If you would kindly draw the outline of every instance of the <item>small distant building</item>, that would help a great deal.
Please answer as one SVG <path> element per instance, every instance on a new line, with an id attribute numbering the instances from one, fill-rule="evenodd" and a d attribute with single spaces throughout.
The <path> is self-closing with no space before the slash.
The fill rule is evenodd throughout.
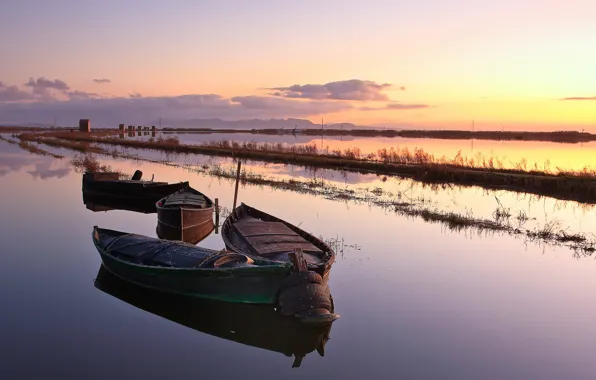
<path id="1" fill-rule="evenodd" d="M 125 131 L 125 124 L 119 124 L 119 132 L 122 133 Z"/>
<path id="2" fill-rule="evenodd" d="M 87 132 L 87 133 L 91 131 L 90 126 L 90 120 L 88 119 L 80 119 L 79 122 L 79 131 L 82 132 Z"/>
<path id="3" fill-rule="evenodd" d="M 151 131 L 154 132 L 156 131 L 156 127 L 154 124 L 151 128 Z"/>
<path id="4" fill-rule="evenodd" d="M 139 131 L 143 130 L 142 129 L 142 127 L 140 124 L 137 129 Z"/>

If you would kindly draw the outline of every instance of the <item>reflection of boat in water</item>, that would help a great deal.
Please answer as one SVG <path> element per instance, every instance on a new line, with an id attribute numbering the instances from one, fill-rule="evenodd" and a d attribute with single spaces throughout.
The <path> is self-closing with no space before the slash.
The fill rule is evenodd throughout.
<path id="1" fill-rule="evenodd" d="M 107 172 L 84 172 L 82 180 L 82 187 L 84 192 L 93 193 L 97 195 L 107 195 L 117 197 L 133 198 L 138 201 L 151 202 L 155 203 L 160 199 L 190 185 L 187 181 L 177 183 L 157 182 L 141 180 L 142 172 L 137 170 L 130 180 L 120 180 L 119 173 Z"/>
<path id="2" fill-rule="evenodd" d="M 100 290 L 131 305 L 197 331 L 231 341 L 295 357 L 293 367 L 299 367 L 304 357 L 309 353 L 315 350 L 323 357 L 332 324 L 317 327 L 305 325 L 291 318 L 281 316 L 269 305 L 232 304 L 163 293 L 143 288 L 127 282 L 112 274 L 101 265 L 95 281 L 95 287 Z"/>
<path id="3" fill-rule="evenodd" d="M 188 186 L 159 200 L 156 204 L 157 215 L 158 219 L 157 230 L 157 234 L 161 239 L 175 240 L 179 240 L 190 243 L 196 244 L 205 238 L 214 230 L 213 213 L 214 208 L 212 200 L 202 193 Z"/>
<path id="4" fill-rule="evenodd" d="M 118 197 L 106 195 L 99 195 L 89 192 L 83 191 L 83 201 L 87 209 L 95 212 L 115 210 L 124 210 L 148 214 L 156 212 L 155 204 L 151 202 L 123 197 Z"/>

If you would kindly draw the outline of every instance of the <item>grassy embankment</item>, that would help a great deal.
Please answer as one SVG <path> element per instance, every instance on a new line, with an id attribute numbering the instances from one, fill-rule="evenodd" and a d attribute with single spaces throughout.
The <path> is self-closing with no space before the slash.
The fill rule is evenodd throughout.
<path id="1" fill-rule="evenodd" d="M 287 146 L 280 143 L 276 144 L 239 143 L 226 141 L 208 142 L 197 145 L 180 144 L 176 138 L 154 139 L 147 141 L 129 140 L 102 137 L 98 135 L 74 132 L 76 133 L 26 133 L 18 135 L 21 140 L 42 142 L 54 146 L 70 146 L 83 152 L 98 148 L 84 144 L 97 143 L 140 149 L 146 149 L 185 154 L 203 154 L 299 165 L 311 167 L 406 177 L 429 183 L 447 183 L 461 185 L 478 186 L 488 189 L 508 190 L 588 203 L 596 203 L 596 173 L 586 168 L 580 171 L 550 170 L 547 164 L 545 168 L 527 168 L 526 162 L 520 162 L 515 169 L 504 168 L 502 162 L 492 158 L 467 158 L 458 154 L 453 158 L 437 157 L 420 149 L 381 149 L 375 154 L 362 155 L 358 148 L 350 148 L 342 151 L 336 150 L 329 153 L 319 151 L 315 145 Z"/>
<path id="2" fill-rule="evenodd" d="M 301 129 L 298 134 L 312 136 L 351 136 L 374 137 L 387 137 L 447 139 L 458 139 L 467 140 L 471 139 L 505 141 L 534 141 L 568 143 L 575 143 L 596 141 L 596 134 L 574 131 L 533 132 L 529 131 L 476 131 L 454 130 L 405 130 L 383 129 L 338 129 L 334 128 L 324 129 L 313 128 L 311 129 Z M 221 129 L 199 128 L 163 128 L 162 132 L 195 133 L 243 133 L 276 135 L 280 133 L 280 129 Z M 292 129 L 284 129 L 283 134 L 292 134 Z"/>

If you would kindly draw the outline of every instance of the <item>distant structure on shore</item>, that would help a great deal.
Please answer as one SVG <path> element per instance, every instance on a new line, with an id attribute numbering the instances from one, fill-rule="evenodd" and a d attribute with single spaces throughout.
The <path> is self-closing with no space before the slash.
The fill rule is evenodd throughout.
<path id="1" fill-rule="evenodd" d="M 88 119 L 80 119 L 79 122 L 79 131 L 82 132 L 87 132 L 87 133 L 91 131 L 90 124 L 90 120 Z"/>

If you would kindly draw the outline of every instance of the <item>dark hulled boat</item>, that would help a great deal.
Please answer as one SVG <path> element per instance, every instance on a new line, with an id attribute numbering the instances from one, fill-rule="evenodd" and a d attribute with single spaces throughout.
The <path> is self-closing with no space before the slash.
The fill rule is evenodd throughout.
<path id="1" fill-rule="evenodd" d="M 283 281 L 290 273 L 292 263 L 272 261 L 268 259 L 203 248 L 183 242 L 163 240 L 141 235 L 99 228 L 95 225 L 92 238 L 106 268 L 115 274 L 129 281 L 145 287 L 167 292 L 240 303 L 274 303 L 279 289 Z"/>
<path id="2" fill-rule="evenodd" d="M 188 186 L 169 195 L 159 200 L 155 205 L 158 219 L 157 230 L 157 234 L 161 239 L 175 240 L 179 240 L 190 243 L 196 244 L 202 240 L 212 232 L 214 228 L 213 215 L 214 206 L 212 200 L 202 193 Z"/>
<path id="3" fill-rule="evenodd" d="M 315 350 L 323 357 L 332 324 L 322 326 L 307 326 L 292 318 L 284 317 L 277 313 L 271 305 L 255 305 L 227 303 L 209 300 L 204 300 L 177 295 L 173 295 L 140 287 L 115 276 L 101 265 L 94 283 L 96 288 L 120 300 L 138 308 L 200 332 L 238 343 L 295 357 L 293 367 L 299 367 L 304 357 Z"/>
<path id="4" fill-rule="evenodd" d="M 188 186 L 188 181 L 176 183 L 158 182 L 141 180 L 142 172 L 137 170 L 131 180 L 123 180 L 119 178 L 119 173 L 93 172 L 86 172 L 83 174 L 82 183 L 83 192 L 116 197 L 129 198 L 134 198 L 139 201 L 156 203 L 155 202 L 164 197 Z"/>
<path id="5" fill-rule="evenodd" d="M 222 237 L 227 249 L 233 252 L 245 254 L 250 257 L 260 257 L 279 262 L 291 262 L 290 254 L 297 249 L 301 250 L 307 265 L 307 270 L 316 272 L 323 277 L 323 285 L 327 283 L 331 266 L 335 259 L 335 253 L 332 248 L 318 238 L 283 220 L 242 203 L 226 218 L 222 226 Z"/>

